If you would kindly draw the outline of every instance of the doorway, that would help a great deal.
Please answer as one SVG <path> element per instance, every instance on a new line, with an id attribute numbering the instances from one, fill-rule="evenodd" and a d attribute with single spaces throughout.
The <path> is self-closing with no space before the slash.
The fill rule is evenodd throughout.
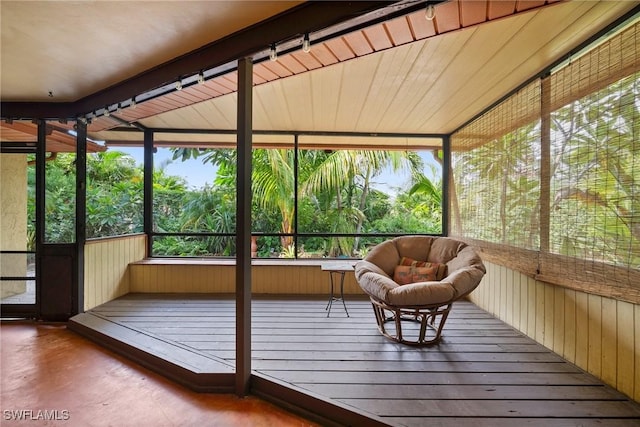
<path id="1" fill-rule="evenodd" d="M 0 154 L 0 204 L 2 212 L 0 227 L 0 310 L 2 317 L 36 317 L 38 313 L 38 284 L 36 242 L 35 199 L 36 195 L 35 180 L 35 146 L 26 145 L 22 148 L 3 148 Z"/>

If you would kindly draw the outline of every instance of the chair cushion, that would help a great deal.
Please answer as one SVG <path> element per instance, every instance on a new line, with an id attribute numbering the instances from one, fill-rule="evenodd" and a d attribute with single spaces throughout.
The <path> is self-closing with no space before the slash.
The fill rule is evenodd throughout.
<path id="1" fill-rule="evenodd" d="M 398 286 L 388 292 L 384 301 L 391 305 L 402 306 L 413 306 L 424 305 L 443 304 L 452 301 L 456 294 L 454 289 L 448 282 L 429 281 L 424 282 L 414 283 Z"/>
<path id="2" fill-rule="evenodd" d="M 364 259 L 356 264 L 355 272 L 356 278 L 361 288 L 372 297 L 391 305 L 404 306 L 436 305 L 451 302 L 471 292 L 479 283 L 485 273 L 485 268 L 480 257 L 471 247 L 460 241 L 446 237 L 414 236 L 404 236 L 388 240 L 374 247 Z M 443 265 L 437 267 L 435 279 L 431 275 L 435 265 Z M 417 270 L 426 267 L 430 270 Z"/>

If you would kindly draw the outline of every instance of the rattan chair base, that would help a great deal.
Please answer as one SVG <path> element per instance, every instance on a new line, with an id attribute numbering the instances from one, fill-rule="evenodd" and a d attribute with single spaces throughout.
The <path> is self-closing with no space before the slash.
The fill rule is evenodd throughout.
<path id="1" fill-rule="evenodd" d="M 415 346 L 423 346 L 435 344 L 439 342 L 441 338 L 443 328 L 453 303 L 441 305 L 432 305 L 401 307 L 389 305 L 383 301 L 371 298 L 371 300 L 379 331 L 382 335 L 392 340 L 403 344 Z M 420 326 L 418 333 L 411 337 L 404 336 L 402 326 L 403 322 L 417 322 Z M 390 322 L 393 322 L 395 329 L 395 334 L 391 333 L 385 325 Z M 388 311 L 391 315 L 386 315 Z"/>

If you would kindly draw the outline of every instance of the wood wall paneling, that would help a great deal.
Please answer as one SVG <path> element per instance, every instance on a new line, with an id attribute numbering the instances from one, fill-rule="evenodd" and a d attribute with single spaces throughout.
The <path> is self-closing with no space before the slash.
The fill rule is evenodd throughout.
<path id="1" fill-rule="evenodd" d="M 616 363 L 618 367 L 616 374 L 617 388 L 628 396 L 634 396 L 634 381 L 636 370 L 634 359 L 634 328 L 627 325 L 635 326 L 634 317 L 634 308 L 633 304 L 627 302 L 617 301 L 617 359 Z"/>
<path id="2" fill-rule="evenodd" d="M 618 313 L 617 314 L 618 307 L 616 299 L 602 298 L 601 308 L 602 307 L 601 315 L 602 317 L 601 344 L 602 348 L 601 355 L 601 360 L 602 378 L 607 383 L 617 387 L 617 375 L 618 361 L 617 357 L 618 349 L 618 329 L 617 325 Z"/>
<path id="3" fill-rule="evenodd" d="M 634 321 L 634 326 L 633 331 L 634 341 L 633 339 L 634 344 L 633 351 L 634 366 L 633 385 L 633 396 L 635 400 L 640 402 L 640 305 L 636 305 L 633 307 Z"/>
<path id="4" fill-rule="evenodd" d="M 637 401 L 640 401 L 640 305 L 553 285 L 536 280 L 526 275 L 502 266 L 485 261 L 487 272 L 481 284 L 469 297 L 472 302 L 505 321 L 566 359 Z"/>
<path id="5" fill-rule="evenodd" d="M 576 291 L 568 289 L 563 289 L 564 293 L 564 345 L 562 354 L 564 358 L 574 363 L 576 359 L 576 344 L 577 340 L 576 327 Z"/>
<path id="6" fill-rule="evenodd" d="M 133 235 L 112 238 L 91 240 L 86 243 L 84 264 L 85 278 L 84 284 L 85 304 L 84 309 L 87 310 L 130 292 L 130 278 L 128 264 L 143 259 L 145 255 L 145 245 L 146 237 L 142 235 Z"/>
<path id="7" fill-rule="evenodd" d="M 601 378 L 602 368 L 601 364 L 602 360 L 602 298 L 595 295 L 588 295 L 588 359 L 587 370 L 594 375 Z"/>
<path id="8" fill-rule="evenodd" d="M 202 262 L 183 260 L 184 261 L 168 262 L 157 259 L 152 261 L 144 260 L 132 263 L 129 268 L 131 277 L 130 292 L 152 293 L 234 293 L 235 273 L 234 267 L 231 263 L 224 264 L 206 261 Z M 252 273 L 253 285 L 253 292 L 259 294 L 294 294 L 329 295 L 330 281 L 328 272 L 321 270 L 320 265 L 290 262 L 290 263 L 254 265 Z M 364 295 L 356 281 L 353 273 L 346 273 L 344 284 L 344 294 L 349 295 Z M 339 291 L 337 282 L 334 292 Z"/>

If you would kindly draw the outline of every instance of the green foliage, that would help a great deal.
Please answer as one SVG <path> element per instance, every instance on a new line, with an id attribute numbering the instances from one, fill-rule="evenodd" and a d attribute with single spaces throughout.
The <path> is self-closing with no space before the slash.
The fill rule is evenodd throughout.
<path id="1" fill-rule="evenodd" d="M 401 233 L 406 232 L 439 232 L 441 193 L 437 191 L 438 183 L 431 183 L 432 191 L 428 193 L 418 191 L 418 182 L 426 182 L 419 172 L 423 165 L 417 153 L 356 150 L 325 151 L 319 150 L 301 150 L 298 154 L 298 203 L 297 220 L 300 231 L 306 233 L 354 234 L 380 231 Z M 217 167 L 214 184 L 197 190 L 189 189 L 184 178 L 167 175 L 162 166 L 154 170 L 153 181 L 154 202 L 153 230 L 160 233 L 194 233 L 186 236 L 155 236 L 153 247 L 154 255 L 231 256 L 235 254 L 236 210 L 236 150 L 175 149 L 174 159 L 200 159 Z M 89 155 L 87 159 L 87 231 L 89 237 L 101 237 L 142 231 L 143 193 L 143 171 L 128 155 L 115 151 Z M 253 191 L 252 228 L 253 233 L 293 233 L 296 216 L 295 194 L 294 151 L 287 149 L 254 150 L 252 184 Z M 47 234 L 49 241 L 74 241 L 75 155 L 61 155 L 47 166 Z M 298 256 L 353 256 L 366 252 L 357 237 L 318 237 L 304 237 Z M 397 171 L 407 167 L 416 181 L 413 195 L 400 195 L 394 200 L 387 194 L 371 188 L 371 181 L 387 166 Z M 258 240 L 258 255 L 264 257 L 280 256 L 295 257 L 293 238 L 261 235 Z M 226 233 L 232 236 L 197 235 L 202 233 Z"/>
<path id="2" fill-rule="evenodd" d="M 67 243 L 75 241 L 75 155 L 62 154 L 57 156 L 55 160 L 46 162 L 45 217 L 46 222 L 45 233 L 45 241 L 52 243 Z M 34 213 L 33 221 L 35 221 L 35 208 L 27 210 Z M 30 199 L 29 203 L 35 203 L 35 199 Z M 35 169 L 29 171 L 35 175 Z"/>
<path id="3" fill-rule="evenodd" d="M 153 247 L 154 251 L 154 255 L 161 256 L 204 256 L 213 255 L 209 251 L 206 239 L 201 239 L 190 237 L 170 236 L 154 237 Z"/>
<path id="4" fill-rule="evenodd" d="M 372 180 L 388 167 L 397 170 L 409 169 L 415 180 L 426 179 L 420 173 L 423 167 L 421 158 L 414 152 L 359 150 L 299 150 L 298 155 L 298 202 L 297 219 L 299 232 L 312 233 L 357 234 L 372 229 L 372 224 L 389 214 L 391 205 L 388 195 L 371 188 Z M 293 234 L 296 216 L 295 195 L 294 151 L 290 149 L 256 149 L 253 153 L 252 190 L 253 194 L 252 219 L 252 232 Z M 225 190 L 235 196 L 236 164 L 236 152 L 231 150 L 202 150 L 181 148 L 174 150 L 174 159 L 202 158 L 203 163 L 212 163 L 218 168 L 215 183 L 219 186 L 217 191 Z M 359 251 L 359 238 L 350 237 L 305 238 L 298 255 L 319 254 L 326 256 L 352 256 Z M 224 203 L 214 193 L 202 193 L 196 204 L 200 209 L 185 208 L 182 224 L 202 223 L 204 217 L 210 218 L 223 212 L 231 212 L 231 206 Z M 278 243 L 271 236 L 260 236 L 258 252 L 261 256 L 272 256 L 276 253 L 292 255 L 294 238 L 283 235 Z M 441 193 L 434 186 L 433 193 L 407 199 L 420 201 L 420 206 L 411 207 L 422 218 L 428 216 L 431 222 L 433 216 L 441 216 Z M 437 225 L 421 228 L 417 221 L 400 216 L 401 220 L 387 225 L 397 227 L 392 232 L 402 233 L 407 232 L 406 221 L 416 221 L 410 228 L 426 232 L 440 232 L 441 227 Z M 211 221 L 206 223 L 206 229 L 222 233 L 226 229 L 223 221 Z"/>
<path id="5" fill-rule="evenodd" d="M 143 174 L 141 168 L 136 167 L 135 162 L 132 158 L 118 151 L 96 153 L 87 155 L 87 237 L 92 238 L 128 234 L 142 231 L 143 181 Z"/>
<path id="6" fill-rule="evenodd" d="M 102 237 L 133 233 L 142 231 L 142 222 L 143 184 L 141 168 L 137 168 L 133 159 L 122 153 L 116 151 L 90 154 L 87 157 L 87 238 Z M 76 185 L 75 166 L 75 154 L 61 153 L 55 159 L 46 163 L 45 220 L 45 238 L 48 243 L 75 242 L 75 189 Z M 29 188 L 31 193 L 28 198 L 29 234 L 35 236 L 34 222 L 35 218 L 35 168 L 31 167 L 28 170 Z"/>
<path id="7" fill-rule="evenodd" d="M 599 91 L 577 100 L 555 112 L 553 116 L 553 127 L 558 136 L 552 143 L 553 158 L 557 160 L 553 165 L 552 190 L 551 238 L 552 250 L 561 254 L 586 258 L 624 266 L 640 266 L 640 160 L 640 146 L 637 137 L 640 127 L 640 105 L 640 73 L 636 73 Z"/>
<path id="8" fill-rule="evenodd" d="M 541 124 L 539 120 L 524 124 L 471 150 L 457 152 L 452 156 L 454 187 L 457 197 L 453 202 L 454 225 L 461 227 L 458 231 L 467 237 L 536 250 L 542 246 L 540 232 L 548 233 L 549 248 L 543 248 L 553 253 L 625 266 L 640 266 L 640 144 L 638 140 L 640 129 L 640 73 L 635 73 L 604 88 L 560 107 L 551 113 L 550 148 L 548 177 L 542 177 Z M 548 186 L 550 194 L 549 200 L 541 200 L 543 186 Z M 464 133 L 482 134 L 481 130 L 466 129 Z M 550 224 L 547 231 L 543 225 L 545 219 Z"/>
<path id="9" fill-rule="evenodd" d="M 425 233 L 437 234 L 441 232 L 441 209 L 430 195 L 424 194 L 419 194 L 414 191 L 415 185 L 408 192 L 399 193 L 394 202 L 390 207 L 386 215 L 372 222 L 371 229 L 367 232 L 376 233 L 394 233 L 400 229 L 407 233 Z"/>

